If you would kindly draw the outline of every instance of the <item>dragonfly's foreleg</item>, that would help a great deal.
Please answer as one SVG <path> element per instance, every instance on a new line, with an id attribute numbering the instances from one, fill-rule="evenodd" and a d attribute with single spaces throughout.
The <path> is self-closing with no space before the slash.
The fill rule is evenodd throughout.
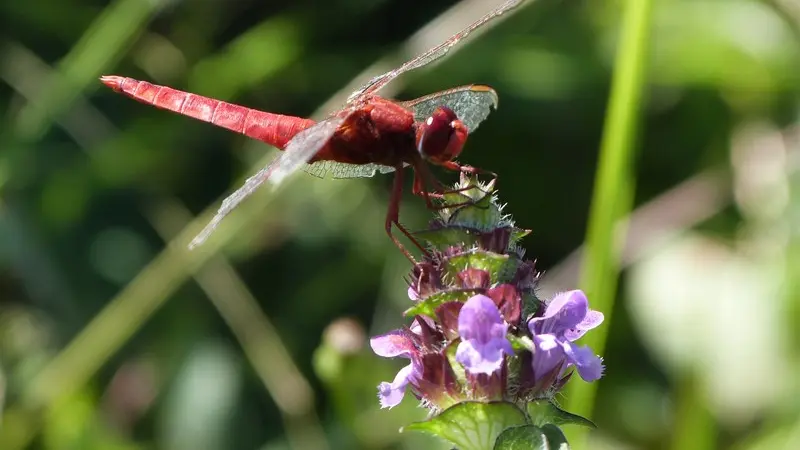
<path id="1" fill-rule="evenodd" d="M 392 232 L 393 226 L 396 226 L 398 230 L 402 233 L 417 247 L 422 251 L 424 255 L 430 256 L 427 250 L 419 242 L 399 221 L 399 209 L 402 196 L 403 186 L 403 167 L 398 167 L 395 172 L 395 176 L 385 223 L 385 228 L 387 233 L 390 238 L 405 256 L 415 265 L 417 264 L 415 259 Z M 415 186 L 417 183 L 415 178 Z"/>

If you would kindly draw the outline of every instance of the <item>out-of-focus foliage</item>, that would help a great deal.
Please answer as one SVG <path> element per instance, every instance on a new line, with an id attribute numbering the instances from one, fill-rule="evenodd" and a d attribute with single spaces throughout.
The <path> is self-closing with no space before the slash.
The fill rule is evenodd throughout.
<path id="1" fill-rule="evenodd" d="M 276 193 L 256 196 L 220 230 L 230 241 L 216 256 L 214 243 L 189 258 L 179 247 L 164 248 L 195 216 L 212 207 L 272 149 L 220 129 L 137 103 L 107 90 L 95 78 L 103 73 L 126 75 L 275 112 L 307 116 L 383 57 L 398 63 L 410 55 L 396 53 L 409 36 L 442 13 L 464 26 L 496 2 L 471 0 L 463 16 L 447 11 L 454 1 L 348 0 L 171 0 L 32 0 L 0 2 L 0 343 L 0 448 L 62 449 L 332 449 L 442 448 L 430 439 L 396 433 L 399 428 L 425 414 L 409 401 L 389 411 L 378 409 L 374 386 L 394 375 L 397 365 L 369 354 L 365 336 L 397 328 L 396 317 L 407 301 L 404 280 L 409 264 L 384 235 L 383 222 L 391 179 L 321 181 L 301 174 Z M 593 419 L 599 427 L 588 440 L 592 448 L 800 448 L 800 223 L 800 127 L 800 8 L 791 0 L 663 0 L 655 2 L 648 80 L 635 174 L 637 194 L 621 283 Z M 405 76 L 394 84 L 398 98 L 410 98 L 461 84 L 486 83 L 498 90 L 501 105 L 469 140 L 461 161 L 497 172 L 504 201 L 520 226 L 534 231 L 523 243 L 545 270 L 543 294 L 576 287 L 578 270 L 571 254 L 583 241 L 624 1 L 536 0 L 470 41 L 440 64 Z M 422 201 L 406 195 L 401 220 L 411 228 L 423 228 L 429 217 Z M 412 42 L 419 51 L 437 42 Z"/>

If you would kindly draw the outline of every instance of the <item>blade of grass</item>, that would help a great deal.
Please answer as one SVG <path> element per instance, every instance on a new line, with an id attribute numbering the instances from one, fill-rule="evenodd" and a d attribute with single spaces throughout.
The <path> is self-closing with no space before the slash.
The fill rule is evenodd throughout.
<path id="1" fill-rule="evenodd" d="M 38 141 L 73 103 L 80 98 L 82 92 L 89 88 L 104 67 L 110 66 L 123 55 L 125 49 L 144 28 L 146 24 L 165 2 L 161 1 L 118 0 L 105 9 L 93 22 L 67 55 L 58 63 L 56 71 L 39 88 L 35 98 L 31 98 L 16 116 L 9 135 L 4 136 L 4 151 L 0 160 L 0 173 L 14 174 L 18 177 L 23 177 L 29 172 L 12 169 L 25 166 L 24 159 L 32 156 L 28 146 Z M 9 177 L 0 179 L 0 192 L 7 181 L 23 183 L 26 181 Z M 14 64 L 3 53 L 3 64 Z"/>
<path id="2" fill-rule="evenodd" d="M 603 354 L 616 294 L 619 271 L 621 243 L 615 230 L 615 226 L 620 218 L 627 216 L 631 210 L 635 183 L 632 172 L 632 168 L 642 93 L 645 82 L 651 20 L 651 0 L 626 0 L 616 63 L 599 160 L 586 240 L 586 254 L 582 267 L 582 287 L 591 301 L 593 308 L 602 311 L 606 317 L 606 323 L 595 333 L 583 339 L 583 343 L 590 346 L 596 353 Z M 590 418 L 594 402 L 596 385 L 578 381 L 571 382 L 566 394 L 567 410 Z M 586 434 L 584 430 L 571 430 L 570 443 L 580 449 Z"/>
<path id="3" fill-rule="evenodd" d="M 57 65 L 57 73 L 42 86 L 37 101 L 30 103 L 17 114 L 16 127 L 18 136 L 22 141 L 38 140 L 61 114 L 65 112 L 78 98 L 83 90 L 97 88 L 96 79 L 103 68 L 113 65 L 123 54 L 134 38 L 144 30 L 146 25 L 165 1 L 118 0 L 105 9 L 94 21 L 71 50 Z"/>
<path id="4" fill-rule="evenodd" d="M 316 414 L 313 389 L 293 360 L 277 331 L 233 266 L 223 256 L 215 256 L 193 276 L 237 338 L 248 359 L 280 411 L 284 421 L 289 442 L 297 449 L 310 448 L 324 450 L 329 448 L 322 427 Z M 150 211 L 148 215 L 153 226 L 166 242 L 189 222 L 193 216 L 177 201 L 164 200 Z"/>

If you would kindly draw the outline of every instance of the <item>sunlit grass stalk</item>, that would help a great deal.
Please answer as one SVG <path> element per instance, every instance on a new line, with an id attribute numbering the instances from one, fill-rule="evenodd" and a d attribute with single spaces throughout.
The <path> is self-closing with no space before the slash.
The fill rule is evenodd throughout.
<path id="1" fill-rule="evenodd" d="M 618 222 L 630 212 L 634 195 L 635 183 L 632 168 L 642 95 L 646 77 L 651 21 L 651 0 L 628 0 L 624 5 L 624 14 L 607 115 L 600 154 L 586 240 L 586 253 L 582 264 L 581 287 L 591 297 L 595 307 L 606 315 L 606 320 L 610 320 L 617 289 L 617 281 L 620 268 L 620 243 L 617 238 Z M 592 384 L 575 382 L 568 388 L 565 399 L 569 410 L 584 416 L 590 416 L 593 408 L 596 389 Z M 587 337 L 585 343 L 602 355 L 610 326 L 606 326 L 599 332 Z M 571 430 L 570 442 L 580 448 L 582 430 Z"/>

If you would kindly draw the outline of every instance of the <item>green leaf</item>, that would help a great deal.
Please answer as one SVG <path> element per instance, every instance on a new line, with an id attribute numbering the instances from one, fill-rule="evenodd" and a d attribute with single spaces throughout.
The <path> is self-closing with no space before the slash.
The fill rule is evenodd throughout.
<path id="1" fill-rule="evenodd" d="M 489 450 L 493 449 L 498 436 L 505 430 L 525 423 L 525 414 L 513 404 L 505 402 L 482 403 L 478 402 L 463 402 L 449 408 L 438 415 L 426 421 L 413 423 L 402 429 L 422 432 L 433 435 L 448 441 L 453 444 L 460 450 Z"/>
<path id="2" fill-rule="evenodd" d="M 538 427 L 534 425 L 526 425 L 507 429 L 498 437 L 493 450 L 568 450 L 569 446 L 566 439 L 560 429 L 553 425 L 546 425 L 543 427 Z"/>
<path id="3" fill-rule="evenodd" d="M 433 294 L 419 301 L 404 312 L 405 316 L 410 317 L 418 315 L 424 315 L 436 320 L 435 310 L 441 305 L 448 302 L 455 301 L 464 302 L 476 293 L 472 290 L 455 290 L 453 291 L 444 291 Z"/>
<path id="4" fill-rule="evenodd" d="M 549 450 L 550 449 L 568 450 L 570 448 L 566 438 L 562 431 L 556 425 L 548 424 L 541 427 L 543 431 L 547 441 Z"/>
<path id="5" fill-rule="evenodd" d="M 536 426 L 529 425 L 514 427 L 506 430 L 499 436 L 494 446 L 494 450 L 520 450 L 543 449 L 548 449 L 547 441 L 542 429 Z"/>
<path id="6" fill-rule="evenodd" d="M 534 425 L 542 426 L 546 424 L 562 425 L 569 424 L 584 426 L 591 428 L 596 428 L 596 425 L 590 420 L 580 416 L 568 412 L 561 409 L 550 400 L 537 400 L 528 403 L 527 408 L 531 421 Z"/>

